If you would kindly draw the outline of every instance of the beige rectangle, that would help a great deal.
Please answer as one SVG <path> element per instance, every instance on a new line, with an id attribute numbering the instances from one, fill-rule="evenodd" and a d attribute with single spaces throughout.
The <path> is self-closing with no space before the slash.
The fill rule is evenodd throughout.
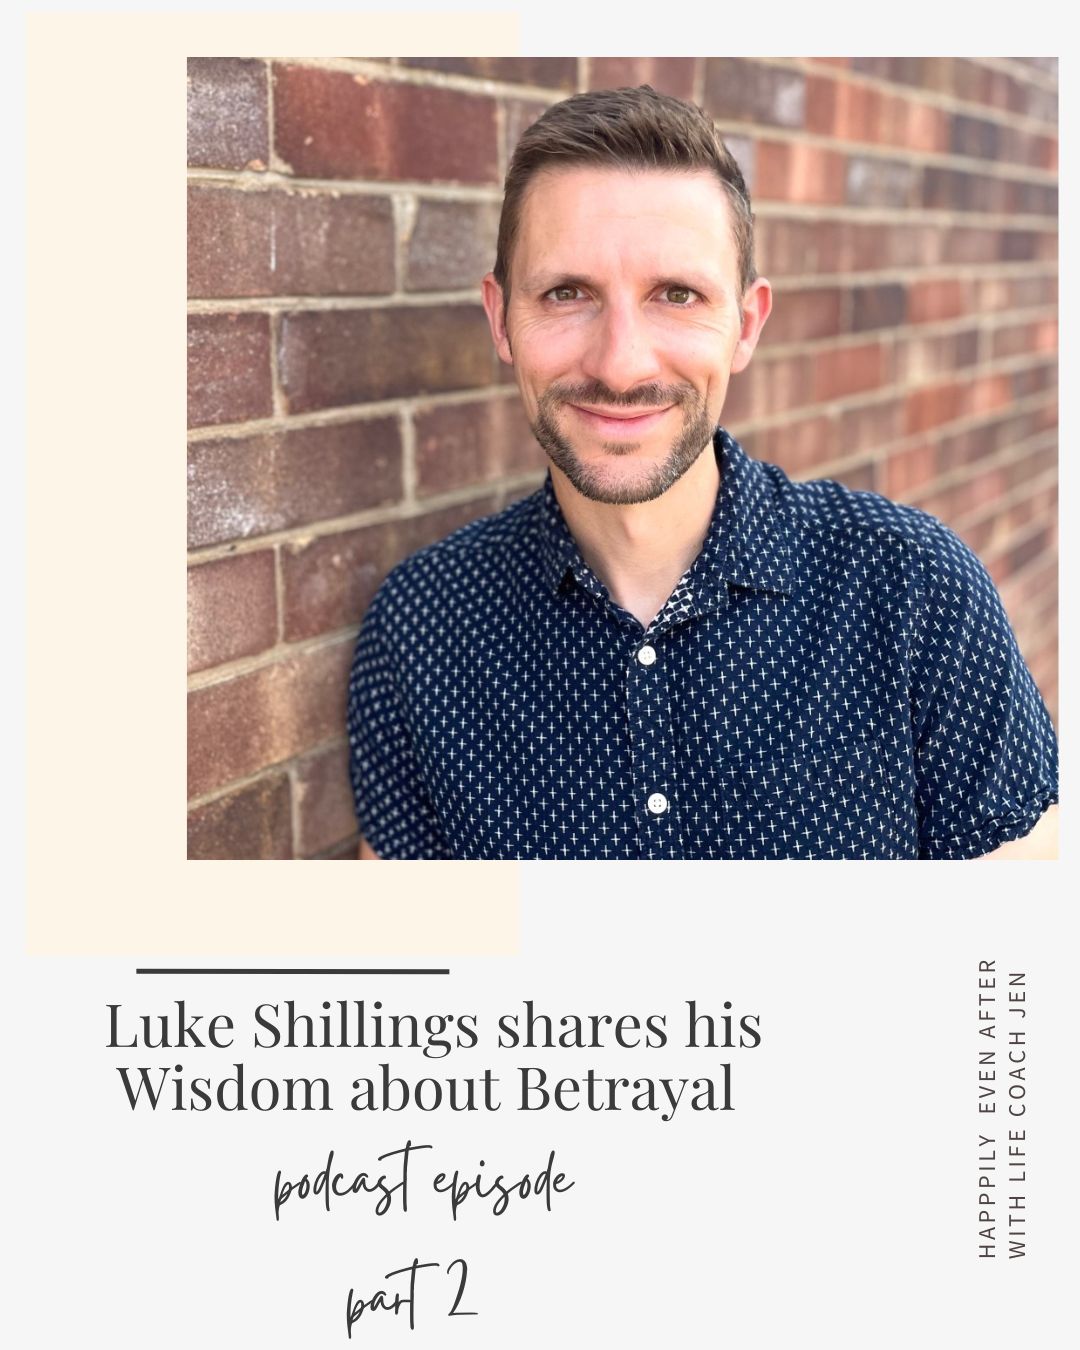
<path id="1" fill-rule="evenodd" d="M 28 947 L 33 953 L 210 955 L 503 953 L 517 949 L 518 864 L 420 863 L 358 870 L 249 862 L 188 862 L 184 856 L 184 489 L 185 61 L 189 55 L 398 55 L 421 43 L 424 54 L 513 55 L 519 23 L 513 14 L 226 14 L 53 13 L 27 17 L 28 161 L 28 783 Z"/>

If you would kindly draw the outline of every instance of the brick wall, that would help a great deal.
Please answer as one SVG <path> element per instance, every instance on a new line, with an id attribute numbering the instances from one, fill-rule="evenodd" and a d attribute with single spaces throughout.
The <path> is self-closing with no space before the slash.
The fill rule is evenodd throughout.
<path id="1" fill-rule="evenodd" d="M 295 62 L 222 58 L 189 62 L 189 857 L 349 858 L 356 854 L 343 723 L 347 671 L 358 621 L 381 578 L 405 554 L 533 489 L 544 464 L 520 413 L 513 379 L 494 357 L 478 297 L 478 279 L 492 264 L 502 175 L 515 138 L 547 104 L 577 89 L 643 83 L 698 101 L 711 112 L 747 175 L 758 223 L 758 268 L 776 287 L 776 306 L 751 367 L 733 382 L 722 420 L 754 455 L 781 463 L 794 477 L 827 476 L 922 506 L 951 524 L 982 556 L 1000 588 L 1029 666 L 1056 712 L 1056 564 L 1057 68 L 1054 59 L 863 58 L 815 59 L 450 58 Z"/>

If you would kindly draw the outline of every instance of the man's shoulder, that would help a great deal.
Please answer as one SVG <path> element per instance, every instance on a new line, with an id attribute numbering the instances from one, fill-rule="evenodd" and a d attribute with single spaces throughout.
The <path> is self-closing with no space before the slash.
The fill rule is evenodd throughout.
<path id="1" fill-rule="evenodd" d="M 811 533 L 837 533 L 888 539 L 909 550 L 926 562 L 941 568 L 966 570 L 975 560 L 974 554 L 957 534 L 938 518 L 919 507 L 894 501 L 874 491 L 853 488 L 830 479 L 792 480 L 775 465 L 761 464 L 772 482 L 775 501 L 794 525 Z"/>
<path id="2" fill-rule="evenodd" d="M 493 570 L 505 569 L 508 560 L 519 566 L 525 565 L 536 533 L 536 517 L 541 505 L 542 489 L 510 504 L 499 512 L 470 521 L 443 538 L 415 551 L 393 567 L 380 587 L 379 597 L 385 602 L 403 596 L 411 597 L 433 586 L 452 585 L 467 576 L 479 577 L 490 576 Z"/>

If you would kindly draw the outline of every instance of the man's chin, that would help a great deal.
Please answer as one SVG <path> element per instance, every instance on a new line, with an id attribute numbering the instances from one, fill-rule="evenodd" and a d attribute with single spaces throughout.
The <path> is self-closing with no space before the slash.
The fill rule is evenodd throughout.
<path id="1" fill-rule="evenodd" d="M 551 456 L 552 462 L 578 492 L 589 500 L 612 505 L 626 505 L 637 504 L 657 499 L 673 485 L 681 475 L 670 463 L 645 460 L 630 462 L 621 453 L 615 461 L 575 459 L 571 461 Z"/>

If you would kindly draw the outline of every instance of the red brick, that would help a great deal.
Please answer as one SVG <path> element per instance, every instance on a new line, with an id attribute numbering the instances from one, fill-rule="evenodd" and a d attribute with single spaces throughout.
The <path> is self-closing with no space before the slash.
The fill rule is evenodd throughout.
<path id="1" fill-rule="evenodd" d="M 813 392 L 814 401 L 826 401 L 874 388 L 882 384 L 885 378 L 885 350 L 878 342 L 819 353 L 815 358 Z"/>
<path id="2" fill-rule="evenodd" d="M 464 523 L 495 508 L 491 499 L 487 497 L 451 508 L 284 546 L 282 552 L 286 640 L 295 641 L 358 624 L 379 585 L 393 566 L 414 551 L 441 538 Z"/>
<path id="3" fill-rule="evenodd" d="M 889 397 L 881 401 L 846 410 L 841 415 L 838 443 L 844 454 L 852 454 L 858 451 L 875 451 L 899 439 L 904 433 L 904 402 L 903 398 Z"/>
<path id="4" fill-rule="evenodd" d="M 188 425 L 192 426 L 238 422 L 271 415 L 272 407 L 269 316 L 262 314 L 224 313 L 192 315 L 188 317 Z"/>
<path id="5" fill-rule="evenodd" d="M 810 402 L 811 378 L 811 358 L 794 355 L 782 358 L 766 359 L 762 351 L 749 367 L 731 378 L 723 408 L 725 424 L 731 425 L 792 410 Z"/>
<path id="6" fill-rule="evenodd" d="M 765 340 L 771 344 L 810 340 L 835 336 L 841 332 L 842 293 L 836 288 L 803 289 L 776 293 L 774 307 L 765 330 Z"/>
<path id="7" fill-rule="evenodd" d="M 188 164 L 192 167 L 207 167 L 234 170 L 265 170 L 269 156 L 266 70 L 262 61 L 230 58 L 189 58 L 187 65 Z"/>
<path id="8" fill-rule="evenodd" d="M 494 266 L 500 206 L 494 203 L 476 203 L 430 200 L 421 200 L 408 242 L 406 261 L 405 289 L 409 291 L 471 288 L 479 292 L 480 280 Z"/>
<path id="9" fill-rule="evenodd" d="M 829 200 L 848 202 L 856 206 L 906 209 L 915 205 L 919 179 L 918 172 L 914 166 L 903 161 L 855 156 L 848 161 L 841 194 Z"/>
<path id="10" fill-rule="evenodd" d="M 845 158 L 840 154 L 808 144 L 762 141 L 757 148 L 756 171 L 756 193 L 759 198 L 805 203 L 841 203 L 845 195 Z"/>
<path id="11" fill-rule="evenodd" d="M 420 495 L 450 490 L 476 483 L 491 482 L 505 475 L 541 470 L 545 464 L 544 455 L 532 434 L 518 399 L 499 399 L 493 401 L 437 406 L 418 413 L 415 418 L 417 484 Z"/>
<path id="12" fill-rule="evenodd" d="M 816 467 L 849 452 L 850 447 L 838 437 L 834 420 L 823 416 L 814 416 L 798 422 L 753 432 L 745 440 L 752 456 L 780 465 L 791 476 L 804 477 L 811 474 Z"/>
<path id="13" fill-rule="evenodd" d="M 970 285 L 957 279 L 940 278 L 931 280 L 915 282 L 910 286 L 908 300 L 908 322 L 913 323 L 934 322 L 959 316 L 969 311 L 971 307 Z"/>
<path id="14" fill-rule="evenodd" d="M 999 329 L 994 332 L 992 348 L 994 358 L 1005 357 L 1026 353 L 1055 351 L 1057 347 L 1057 325 L 1055 320 L 1043 320 Z"/>
<path id="15" fill-rule="evenodd" d="M 277 614 L 274 557 L 272 550 L 268 549 L 188 567 L 188 672 L 200 670 L 263 651 L 275 644 L 277 635 Z"/>
<path id="16" fill-rule="evenodd" d="M 935 449 L 931 443 L 923 442 L 889 454 L 884 463 L 883 495 L 905 499 L 912 490 L 930 484 L 939 473 Z"/>
<path id="17" fill-rule="evenodd" d="M 486 320 L 480 305 L 414 306 L 367 310 L 298 312 L 284 315 L 281 322 L 280 379 L 290 413 L 376 400 L 488 386 L 493 382 L 496 363 Z"/>
<path id="18" fill-rule="evenodd" d="M 979 377 L 970 387 L 967 398 L 966 411 L 972 415 L 985 413 L 1001 407 L 1006 407 L 1012 402 L 1012 385 L 1009 377 L 1004 375 Z"/>
<path id="19" fill-rule="evenodd" d="M 354 643 L 351 638 L 296 655 L 256 671 L 188 692 L 188 797 L 198 797 L 270 765 L 278 764 L 343 734 L 347 681 Z"/>
<path id="20" fill-rule="evenodd" d="M 716 119 L 722 121 L 742 121 L 791 127 L 803 127 L 806 96 L 806 78 L 801 72 L 767 66 L 747 59 L 737 58 L 711 58 L 706 60 L 704 107 Z"/>
<path id="21" fill-rule="evenodd" d="M 851 230 L 847 222 L 815 221 L 769 217 L 760 221 L 756 230 L 761 265 L 769 275 L 775 278 L 782 276 L 825 274 L 849 268 L 851 256 Z"/>
<path id="22" fill-rule="evenodd" d="M 375 294 L 393 291 L 395 238 L 392 207 L 389 198 L 294 191 L 245 191 L 191 185 L 188 192 L 188 295 L 194 297 Z"/>
<path id="23" fill-rule="evenodd" d="M 952 382 L 915 390 L 908 394 L 905 421 L 906 434 L 914 434 L 951 421 L 963 415 L 966 407 L 967 385 Z"/>
<path id="24" fill-rule="evenodd" d="M 188 545 L 195 548 L 247 538 L 385 505 L 398 500 L 402 494 L 401 450 L 397 419 L 383 417 L 235 438 L 197 442 L 188 447 Z"/>
<path id="25" fill-rule="evenodd" d="M 188 817 L 188 859 L 274 860 L 292 858 L 291 815 L 289 784 L 285 775 L 274 775 L 190 811 Z"/>
<path id="26" fill-rule="evenodd" d="M 698 58 L 652 57 L 612 57 L 606 58 L 592 58 L 590 62 L 590 88 L 596 89 L 634 87 L 647 84 L 659 91 L 687 101 L 693 101 L 696 69 L 699 63 Z"/>
<path id="27" fill-rule="evenodd" d="M 577 58 L 571 57 L 401 57 L 401 64 L 405 66 L 476 77 L 480 79 L 573 91 L 577 80 Z"/>
<path id="28" fill-rule="evenodd" d="M 832 475 L 835 479 L 851 489 L 859 491 L 878 491 L 878 473 L 876 464 L 872 461 L 866 461 L 861 463 L 846 466 Z"/>
<path id="29" fill-rule="evenodd" d="M 441 88 L 400 83 L 384 83 L 349 73 L 294 65 L 274 65 L 275 149 L 295 174 L 306 177 L 492 183 L 498 178 L 495 103 L 490 97 Z"/>
<path id="30" fill-rule="evenodd" d="M 295 776 L 298 829 L 298 851 L 305 856 L 324 852 L 358 833 L 349 774 L 349 755 L 346 741 L 298 761 Z"/>

